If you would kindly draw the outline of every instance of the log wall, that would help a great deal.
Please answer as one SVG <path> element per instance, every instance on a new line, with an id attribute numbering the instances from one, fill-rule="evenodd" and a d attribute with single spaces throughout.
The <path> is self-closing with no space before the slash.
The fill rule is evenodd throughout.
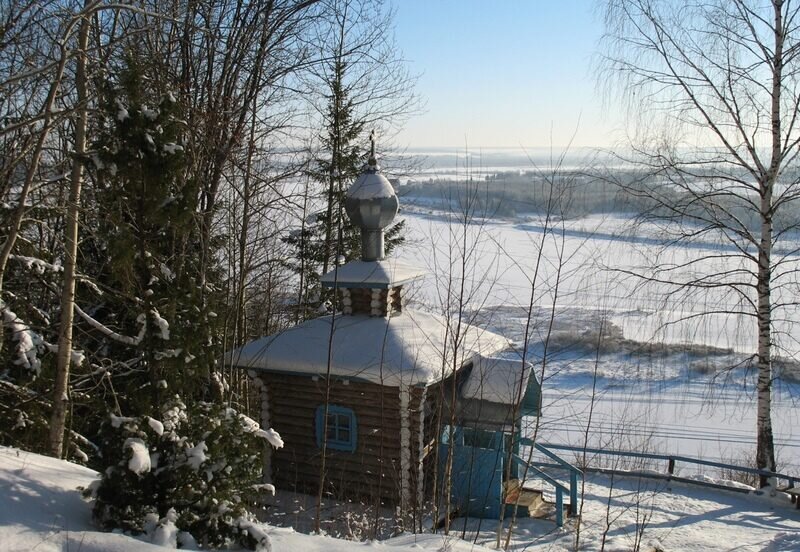
<path id="1" fill-rule="evenodd" d="M 417 496 L 418 477 L 420 412 L 423 389 L 411 388 L 409 404 L 410 443 L 401 443 L 400 388 L 331 378 L 329 404 L 350 408 L 355 412 L 357 423 L 357 442 L 355 452 L 328 450 L 326 457 L 326 492 L 338 498 L 381 500 L 389 504 L 399 504 L 402 480 L 400 456 L 401 446 L 409 446 L 411 461 L 406 480 L 410 485 L 409 492 L 413 498 Z M 270 426 L 279 432 L 285 443 L 283 448 L 271 453 L 271 478 L 276 487 L 314 494 L 318 491 L 322 450 L 316 444 L 316 409 L 325 402 L 326 385 L 324 376 L 317 377 L 259 372 L 257 376 L 263 384 L 263 392 L 268 394 L 268 413 Z"/>

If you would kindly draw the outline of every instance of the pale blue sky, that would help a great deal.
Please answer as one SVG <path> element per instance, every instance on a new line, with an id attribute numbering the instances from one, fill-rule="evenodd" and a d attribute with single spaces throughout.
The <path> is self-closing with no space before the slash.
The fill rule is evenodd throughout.
<path id="1" fill-rule="evenodd" d="M 392 0 L 396 10 L 396 38 L 412 72 L 422 73 L 416 90 L 427 103 L 426 112 L 409 121 L 398 141 L 411 147 L 449 146 L 500 147 L 565 145 L 577 128 L 575 146 L 608 146 L 619 136 L 620 119 L 617 109 L 604 104 L 598 91 L 594 74 L 594 57 L 602 31 L 602 21 L 595 2 L 586 0 Z"/>

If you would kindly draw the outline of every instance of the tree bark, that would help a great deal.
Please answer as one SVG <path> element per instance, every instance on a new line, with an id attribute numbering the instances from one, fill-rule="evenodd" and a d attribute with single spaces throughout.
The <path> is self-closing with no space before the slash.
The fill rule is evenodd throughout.
<path id="1" fill-rule="evenodd" d="M 771 295 L 772 271 L 771 260 L 773 229 L 773 193 L 779 170 L 782 155 L 781 114 L 781 90 L 783 75 L 783 52 L 784 42 L 782 10 L 784 0 L 773 0 L 774 20 L 774 47 L 772 63 L 773 72 L 771 98 L 771 129 L 772 133 L 771 160 L 767 175 L 760 187 L 760 209 L 761 225 L 758 261 L 757 292 L 758 299 L 757 306 L 758 339 L 757 356 L 757 441 L 756 464 L 758 468 L 771 471 L 776 469 L 774 442 L 771 416 L 772 374 L 771 354 L 772 336 L 771 328 L 772 306 Z M 759 479 L 761 488 L 768 484 L 768 478 L 762 475 Z"/>
<path id="2" fill-rule="evenodd" d="M 65 240 L 64 279 L 61 297 L 61 314 L 58 344 L 56 380 L 53 392 L 53 410 L 51 418 L 49 437 L 49 450 L 54 457 L 62 457 L 67 409 L 69 405 L 68 386 L 72 348 L 72 333 L 74 312 L 76 261 L 78 237 L 78 214 L 83 175 L 83 160 L 85 153 L 86 133 L 88 113 L 87 99 L 86 58 L 90 22 L 89 15 L 84 15 L 79 27 L 76 78 L 76 85 L 78 104 L 73 163 L 71 172 Z"/>
<path id="3" fill-rule="evenodd" d="M 758 333 L 757 366 L 758 375 L 757 384 L 757 445 L 756 464 L 759 469 L 775 471 L 776 466 L 771 414 L 772 375 L 771 354 L 771 252 L 772 227 L 771 214 L 762 220 L 761 240 L 758 263 L 758 281 L 757 286 L 758 294 L 757 315 Z M 761 199 L 762 211 L 771 204 L 771 190 L 768 189 Z M 760 476 L 760 486 L 764 487 L 767 483 L 766 476 Z"/>

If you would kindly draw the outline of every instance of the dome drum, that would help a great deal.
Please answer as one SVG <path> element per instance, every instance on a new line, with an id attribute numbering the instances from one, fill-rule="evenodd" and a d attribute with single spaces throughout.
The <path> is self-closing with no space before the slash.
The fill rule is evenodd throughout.
<path id="1" fill-rule="evenodd" d="M 361 248 L 363 261 L 375 261 L 382 260 L 385 255 L 383 229 L 391 223 L 400 207 L 396 196 L 364 199 L 348 195 L 345 201 L 345 208 L 353 224 L 361 229 Z"/>

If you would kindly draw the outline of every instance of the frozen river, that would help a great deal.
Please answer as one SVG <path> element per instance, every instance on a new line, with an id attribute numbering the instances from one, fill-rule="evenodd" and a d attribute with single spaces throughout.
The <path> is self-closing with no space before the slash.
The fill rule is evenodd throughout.
<path id="1" fill-rule="evenodd" d="M 542 222 L 476 221 L 463 226 L 440 215 L 406 212 L 410 247 L 400 248 L 399 257 L 429 269 L 431 273 L 420 291 L 422 303 L 440 306 L 448 275 L 460 276 L 462 255 L 465 260 L 466 293 L 471 307 L 490 306 L 527 306 L 533 293 L 533 304 L 546 308 L 556 303 L 557 309 L 580 308 L 602 311 L 623 329 L 626 338 L 645 342 L 700 343 L 747 353 L 755 351 L 755 320 L 747 311 L 747 300 L 726 288 L 707 290 L 680 290 L 673 286 L 657 282 L 647 282 L 631 273 L 645 273 L 653 263 L 674 269 L 657 277 L 686 281 L 705 273 L 740 270 L 747 266 L 718 245 L 698 243 L 690 247 L 662 246 L 656 228 L 637 228 L 634 234 L 631 221 L 623 218 L 593 217 L 565 223 L 563 235 L 559 229 L 545 235 Z M 800 307 L 793 305 L 775 312 L 775 337 L 778 355 L 800 357 Z M 800 258 L 795 256 L 780 269 L 787 275 L 780 282 L 795 281 L 773 291 L 774 303 L 794 301 L 800 291 L 794 271 L 800 270 Z"/>
<path id="2" fill-rule="evenodd" d="M 583 444 L 591 410 L 590 444 L 613 448 L 633 448 L 748 464 L 754 453 L 755 420 L 752 370 L 734 366 L 755 350 L 755 319 L 744 311 L 742 298 L 725 289 L 701 292 L 679 290 L 667 284 L 645 282 L 632 274 L 645 272 L 655 263 L 673 268 L 670 278 L 689 279 L 703 273 L 744 267 L 722 244 L 696 243 L 688 247 L 664 246 L 656 227 L 633 228 L 630 220 L 620 217 L 591 217 L 568 222 L 548 234 L 539 220 L 500 221 L 475 219 L 468 224 L 434 211 L 417 208 L 402 213 L 407 222 L 409 244 L 394 255 L 429 270 L 429 277 L 412 293 L 412 298 L 435 311 L 460 300 L 488 327 L 521 343 L 529 304 L 534 304 L 530 357 L 541 365 L 541 341 L 549 331 L 554 341 L 545 364 L 542 433 L 544 440 Z M 800 385 L 777 381 L 773 419 L 780 467 L 800 471 L 800 409 L 795 398 Z M 780 310 L 776 323 L 776 353 L 782 357 L 800 359 L 800 311 L 794 306 Z M 658 343 L 708 345 L 718 350 L 706 354 L 701 347 L 688 354 L 673 351 L 649 356 L 631 352 L 632 343 L 646 344 Z M 599 355 L 585 342 L 594 340 L 600 326 L 622 330 L 622 337 L 612 332 Z M 782 303 L 793 288 L 776 289 L 774 300 Z M 590 398 L 594 373 L 598 375 L 596 399 Z M 556 323 L 551 330 L 548 316 L 554 307 Z M 576 338 L 576 347 L 565 346 L 565 338 Z M 797 269 L 797 258 L 790 258 L 786 266 Z"/>

